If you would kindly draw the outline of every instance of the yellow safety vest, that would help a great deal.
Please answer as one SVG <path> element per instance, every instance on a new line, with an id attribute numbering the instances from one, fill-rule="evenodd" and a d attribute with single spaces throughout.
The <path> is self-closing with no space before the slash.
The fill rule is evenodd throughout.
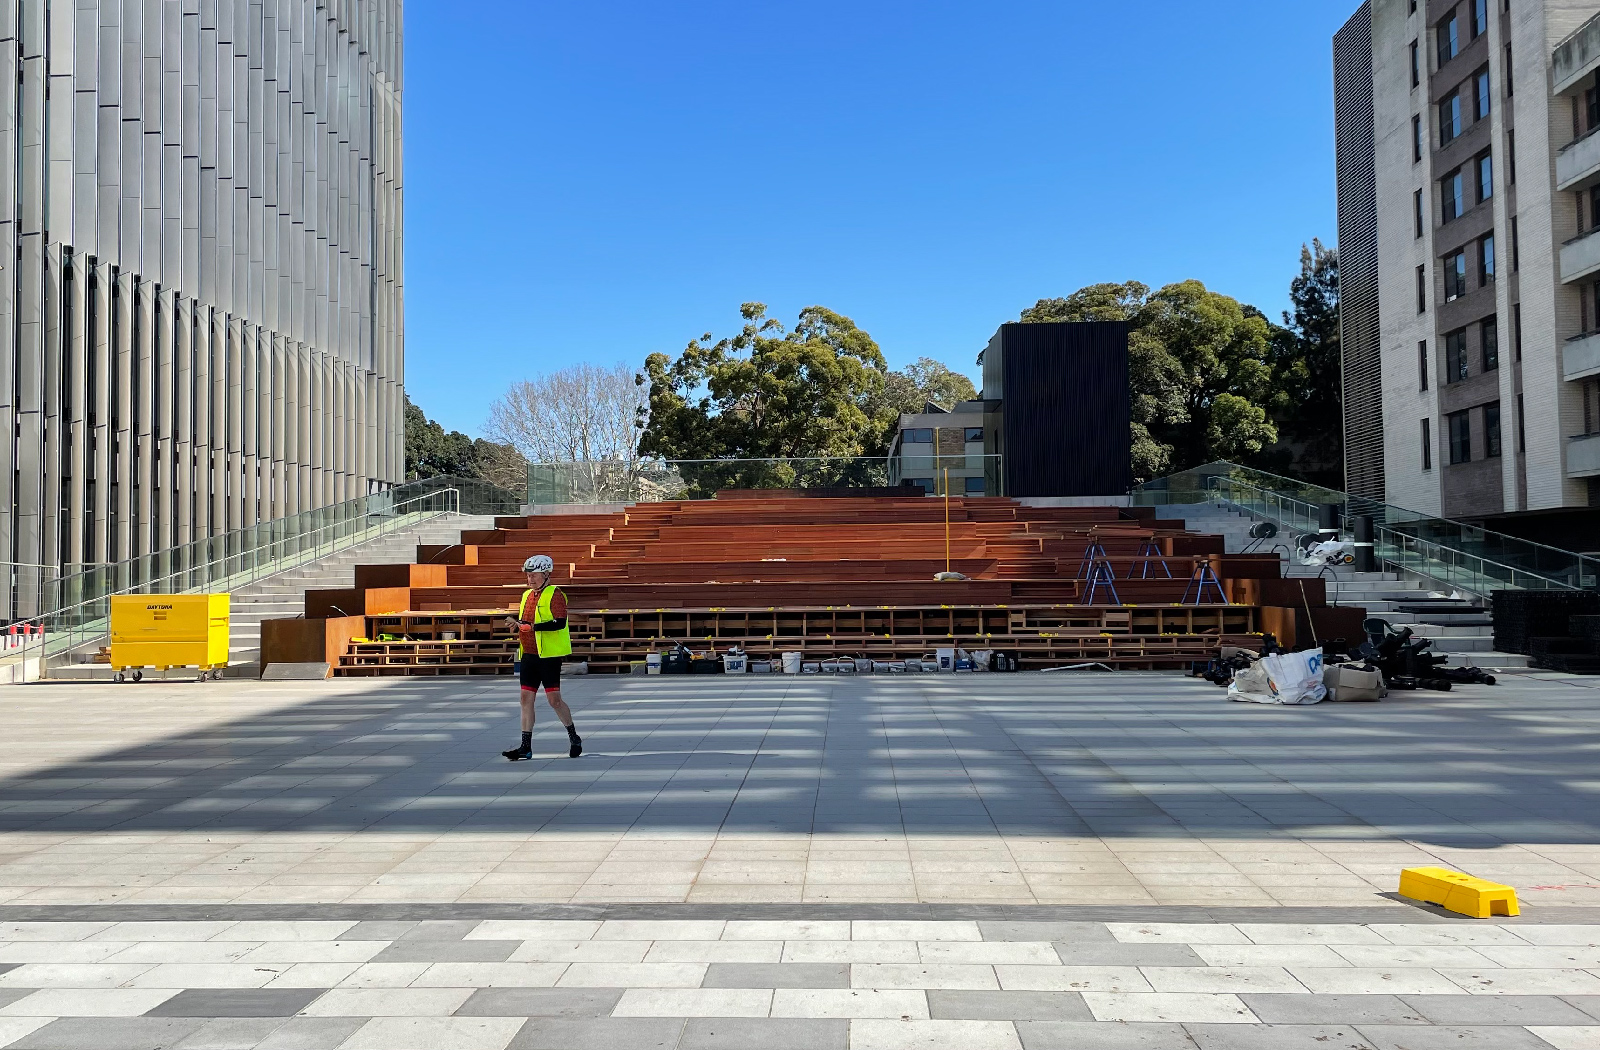
<path id="1" fill-rule="evenodd" d="M 573 653 L 569 625 L 557 630 L 535 632 L 537 655 L 541 658 L 565 657 Z M 553 599 L 558 589 L 548 584 L 538 596 L 533 623 L 537 624 L 550 622 L 555 619 L 552 612 Z M 535 593 L 531 590 L 523 592 L 518 619 L 527 620 L 526 608 L 529 597 Z M 520 644 L 517 655 L 520 660 L 524 654 Z"/>

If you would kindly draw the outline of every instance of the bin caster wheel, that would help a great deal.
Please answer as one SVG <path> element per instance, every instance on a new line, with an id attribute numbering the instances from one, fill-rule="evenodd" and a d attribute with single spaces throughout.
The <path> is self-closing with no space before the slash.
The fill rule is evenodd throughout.
<path id="1" fill-rule="evenodd" d="M 215 669 L 210 672 L 212 681 L 221 681 L 223 677 L 223 669 Z"/>
<path id="2" fill-rule="evenodd" d="M 132 673 L 132 678 L 134 682 L 141 682 L 143 677 L 141 670 L 134 670 Z"/>
<path id="3" fill-rule="evenodd" d="M 116 672 L 114 675 L 114 682 L 118 683 L 122 683 L 126 681 L 126 675 L 122 672 Z"/>

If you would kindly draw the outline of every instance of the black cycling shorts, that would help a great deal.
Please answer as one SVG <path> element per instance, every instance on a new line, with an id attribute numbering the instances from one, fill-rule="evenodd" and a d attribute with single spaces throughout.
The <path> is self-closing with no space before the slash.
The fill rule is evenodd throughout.
<path id="1" fill-rule="evenodd" d="M 523 656 L 520 662 L 520 682 L 523 689 L 535 690 L 542 684 L 546 690 L 559 689 L 561 668 L 564 657 L 542 658 L 530 653 Z"/>

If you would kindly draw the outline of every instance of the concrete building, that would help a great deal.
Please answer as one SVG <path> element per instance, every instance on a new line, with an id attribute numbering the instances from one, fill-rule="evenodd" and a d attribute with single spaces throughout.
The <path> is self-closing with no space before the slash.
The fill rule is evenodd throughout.
<path id="1" fill-rule="evenodd" d="M 401 124 L 402 0 L 0 0 L 0 435 L 0 560 L 68 567 L 112 562 L 375 491 L 403 477 L 403 350 Z"/>
<path id="2" fill-rule="evenodd" d="M 986 453 L 985 436 L 986 411 L 992 424 L 998 403 L 975 400 L 960 402 L 948 409 L 929 401 L 921 413 L 902 413 L 890 453 L 890 484 L 910 483 L 930 494 L 942 494 L 947 476 L 950 495 L 1003 495 L 998 459 Z"/>
<path id="3" fill-rule="evenodd" d="M 1600 239 L 1600 108 L 1600 0 L 1368 0 L 1334 38 L 1348 489 L 1412 509 L 1566 545 L 1593 538 L 1600 498 Z"/>

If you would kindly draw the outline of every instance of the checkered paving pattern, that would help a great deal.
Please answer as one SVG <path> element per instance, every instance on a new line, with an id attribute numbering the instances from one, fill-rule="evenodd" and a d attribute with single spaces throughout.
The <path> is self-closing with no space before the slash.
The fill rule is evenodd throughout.
<path id="1" fill-rule="evenodd" d="M 190 1050 L 236 1048 L 320 1050 L 733 1050 L 912 1050 L 1075 1050 L 1196 1048 L 1386 1050 L 1461 1048 L 1589 1050 L 1600 1046 L 1600 925 L 1447 922 L 1374 923 L 1217 923 L 858 919 L 281 920 L 14 922 L 0 926 L 0 1043 L 19 1050 Z"/>

